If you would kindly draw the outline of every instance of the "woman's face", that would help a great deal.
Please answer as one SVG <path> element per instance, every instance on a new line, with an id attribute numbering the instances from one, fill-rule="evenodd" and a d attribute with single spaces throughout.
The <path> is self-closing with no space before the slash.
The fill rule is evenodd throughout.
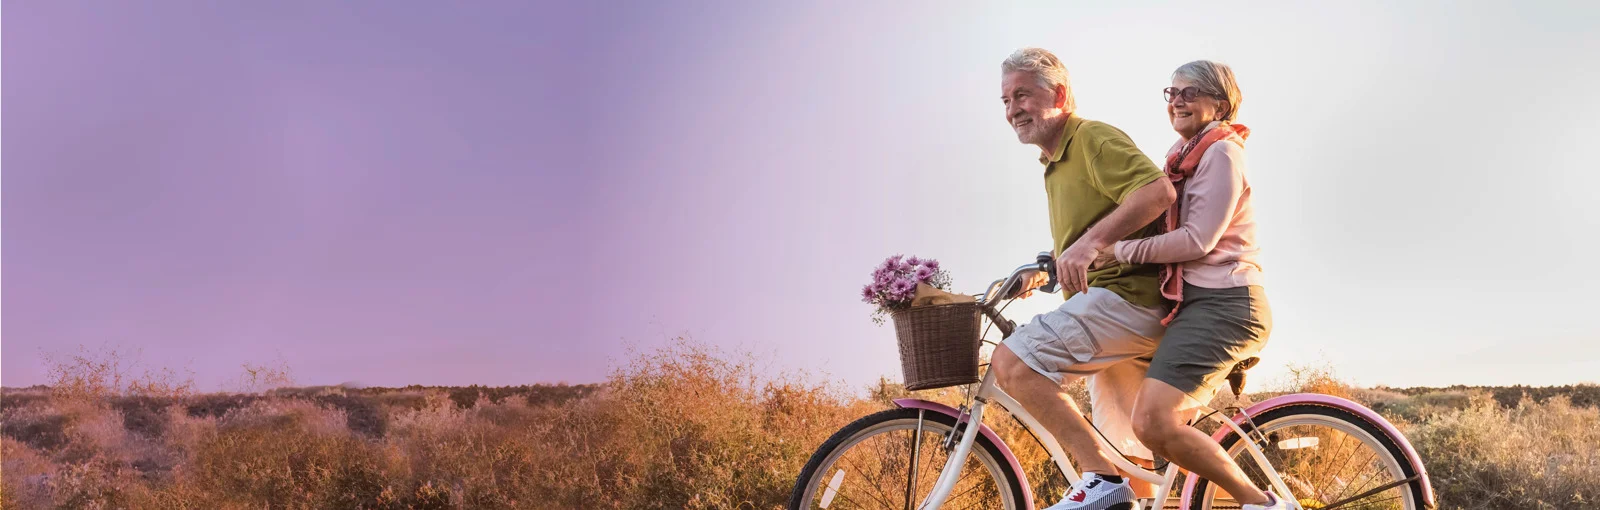
<path id="1" fill-rule="evenodd" d="M 1222 118 L 1222 110 L 1227 107 L 1224 101 L 1201 92 L 1197 85 L 1181 77 L 1173 79 L 1171 88 L 1166 91 L 1170 99 L 1167 106 L 1170 121 L 1176 132 L 1186 139 L 1191 138 L 1205 128 L 1210 123 Z"/>

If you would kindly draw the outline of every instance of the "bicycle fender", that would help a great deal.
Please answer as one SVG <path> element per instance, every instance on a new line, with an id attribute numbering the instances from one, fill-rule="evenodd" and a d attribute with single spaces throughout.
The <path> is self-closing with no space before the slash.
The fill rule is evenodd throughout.
<path id="1" fill-rule="evenodd" d="M 1016 457 L 1006 444 L 986 425 L 979 423 L 979 432 L 998 448 L 1005 460 L 1019 479 L 1024 499 L 1022 508 L 1029 509 L 1034 508 L 1033 495 L 1025 472 Z M 906 398 L 892 400 L 894 404 L 901 408 L 917 409 L 940 413 L 956 418 L 960 424 L 967 421 L 968 416 L 962 416 L 958 410 L 944 404 L 918 399 Z"/>
<path id="2" fill-rule="evenodd" d="M 1312 404 L 1335 408 L 1355 414 L 1378 428 L 1399 446 L 1419 478 L 1423 503 L 1425 508 L 1436 508 L 1435 495 L 1425 468 L 1415 450 L 1406 438 L 1389 422 L 1376 412 L 1358 403 L 1339 397 L 1321 394 L 1302 393 L 1278 396 L 1250 406 L 1243 414 L 1237 415 L 1232 418 L 1235 423 L 1244 425 L 1246 416 L 1257 416 L 1264 412 L 1279 407 L 1295 404 Z M 1180 500 L 1181 504 L 1187 507 L 1193 496 L 1199 477 L 1191 473 L 1187 478 Z M 1213 440 L 1219 443 L 1233 430 L 1228 427 L 1221 427 L 1213 436 Z"/>

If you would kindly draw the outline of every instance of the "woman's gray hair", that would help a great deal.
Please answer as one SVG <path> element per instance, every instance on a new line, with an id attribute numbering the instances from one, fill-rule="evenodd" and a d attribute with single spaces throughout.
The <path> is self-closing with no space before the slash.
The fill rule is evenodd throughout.
<path id="1" fill-rule="evenodd" d="M 1229 66 L 1221 63 L 1205 60 L 1197 60 L 1180 66 L 1173 74 L 1174 79 L 1181 77 L 1197 86 L 1201 93 L 1215 97 L 1225 102 L 1228 110 L 1223 113 L 1220 120 L 1231 122 L 1236 120 L 1242 101 L 1242 94 L 1238 86 L 1233 72 Z"/>
<path id="2" fill-rule="evenodd" d="M 1025 71 L 1033 73 L 1039 79 L 1041 87 L 1054 91 L 1057 85 L 1064 87 L 1065 91 L 1065 101 L 1064 110 L 1070 112 L 1075 109 L 1075 100 L 1070 83 L 1067 69 L 1055 55 L 1047 50 L 1031 47 L 1017 50 L 1002 62 L 1002 75 L 1017 71 Z"/>

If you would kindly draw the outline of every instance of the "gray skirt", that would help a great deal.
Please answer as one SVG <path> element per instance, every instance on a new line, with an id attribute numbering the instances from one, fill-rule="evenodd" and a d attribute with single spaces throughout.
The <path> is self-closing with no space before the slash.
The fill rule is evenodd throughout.
<path id="1" fill-rule="evenodd" d="M 1182 301 L 1177 315 L 1170 323 L 1154 355 L 1147 377 L 1162 381 L 1178 389 L 1202 404 L 1207 404 L 1235 364 L 1260 352 L 1266 343 L 1272 327 L 1271 312 L 1263 288 L 1255 285 L 1220 289 L 1202 288 L 1185 283 Z"/>

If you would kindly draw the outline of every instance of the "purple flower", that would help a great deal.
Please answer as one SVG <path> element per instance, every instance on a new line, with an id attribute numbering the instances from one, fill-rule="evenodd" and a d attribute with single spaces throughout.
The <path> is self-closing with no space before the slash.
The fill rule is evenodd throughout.
<path id="1" fill-rule="evenodd" d="M 893 268 L 897 267 L 902 263 L 903 255 L 897 254 L 886 259 L 881 267 L 883 268 L 892 270 Z"/>
<path id="2" fill-rule="evenodd" d="M 890 309 L 896 309 L 908 306 L 914 297 L 919 284 L 931 284 L 936 281 L 948 283 L 948 276 L 941 270 L 937 260 L 898 254 L 887 258 L 873 270 L 871 282 L 861 288 L 862 301 L 878 306 L 878 310 L 874 315 L 875 321 L 882 322 L 880 315 Z"/>
<path id="3" fill-rule="evenodd" d="M 903 279 L 895 280 L 890 289 L 893 293 L 899 294 L 903 294 L 915 291 L 916 285 L 914 281 Z"/>
<path id="4" fill-rule="evenodd" d="M 890 291 L 887 295 L 887 301 L 891 303 L 902 303 L 910 300 L 912 296 L 912 293 Z"/>
<path id="5" fill-rule="evenodd" d="M 872 276 L 875 281 L 883 281 L 889 279 L 893 273 L 887 268 L 879 268 L 873 272 Z"/>

